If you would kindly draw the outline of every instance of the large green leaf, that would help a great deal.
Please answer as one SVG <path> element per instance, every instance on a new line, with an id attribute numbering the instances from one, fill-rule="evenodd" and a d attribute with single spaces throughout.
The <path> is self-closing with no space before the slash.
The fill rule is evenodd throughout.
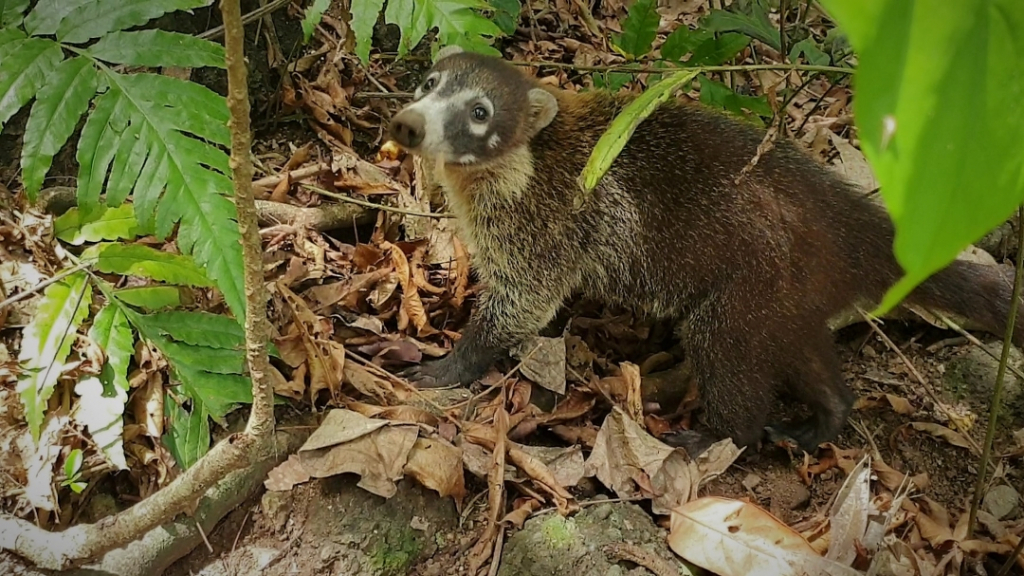
<path id="1" fill-rule="evenodd" d="M 759 40 L 776 50 L 781 50 L 780 32 L 777 27 L 773 25 L 764 9 L 756 2 L 751 6 L 752 14 L 747 14 L 722 10 L 714 10 L 703 20 L 703 26 L 711 32 L 739 32 Z"/>
<path id="2" fill-rule="evenodd" d="M 182 469 L 188 469 L 208 452 L 211 441 L 208 412 L 202 404 L 193 405 L 191 412 L 179 406 L 172 396 L 168 394 L 164 402 L 166 419 L 170 422 L 170 427 L 163 437 L 162 441 Z"/>
<path id="3" fill-rule="evenodd" d="M 49 169 L 53 158 L 70 136 L 99 86 L 99 77 L 91 62 L 82 56 L 63 61 L 59 64 L 36 95 L 36 101 L 31 110 L 25 132 L 21 159 L 22 175 L 26 191 L 30 199 L 34 200 L 40 189 L 45 175 Z"/>
<path id="4" fill-rule="evenodd" d="M 576 208 L 581 207 L 587 196 L 597 185 L 624 147 L 640 123 L 671 97 L 682 86 L 692 81 L 697 74 L 695 70 L 673 73 L 651 86 L 642 94 L 626 106 L 613 120 L 608 128 L 596 144 L 578 180 L 582 193 L 577 195 L 574 201 Z"/>
<path id="5" fill-rule="evenodd" d="M 83 256 L 96 259 L 96 268 L 102 272 L 144 277 L 173 284 L 200 287 L 212 285 L 201 268 L 197 266 L 191 257 L 164 252 L 141 244 L 106 243 L 91 247 Z"/>
<path id="6" fill-rule="evenodd" d="M 626 54 L 635 58 L 639 58 L 649 52 L 656 37 L 660 16 L 657 11 L 657 0 L 635 0 L 628 10 L 628 15 L 622 23 L 622 34 L 613 37 L 614 44 Z"/>
<path id="7" fill-rule="evenodd" d="M 95 109 L 84 126 L 78 149 L 80 169 L 78 196 L 78 207 L 88 214 L 98 206 L 100 192 L 110 167 L 107 203 L 116 206 L 128 189 L 134 189 L 135 214 L 140 224 L 155 231 L 157 237 L 166 237 L 178 225 L 177 243 L 183 254 L 191 254 L 217 284 L 237 320 L 243 322 L 245 311 L 242 284 L 241 242 L 234 204 L 224 196 L 232 192 L 227 154 L 215 144 L 225 145 L 229 142 L 228 113 L 224 99 L 202 86 L 161 75 L 149 74 L 122 75 L 106 72 L 109 91 L 96 99 Z"/>
<path id="8" fill-rule="evenodd" d="M 750 38 L 745 35 L 737 33 L 726 33 L 714 38 L 709 38 L 695 48 L 690 59 L 684 65 L 689 66 L 716 66 L 728 61 L 734 57 L 749 44 Z"/>
<path id="9" fill-rule="evenodd" d="M 134 349 L 132 332 L 125 314 L 115 305 L 107 305 L 97 314 L 89 333 L 90 338 L 105 352 L 107 359 L 98 378 L 86 377 L 76 385 L 75 392 L 81 397 L 75 418 L 85 424 L 95 442 L 109 462 L 121 470 L 127 469 L 122 442 L 124 406 L 128 398 L 129 383 L 127 377 L 129 365 Z"/>
<path id="10" fill-rule="evenodd" d="M 147 322 L 153 329 L 174 339 L 192 345 L 240 351 L 244 349 L 245 342 L 243 328 L 235 321 L 225 316 L 204 312 L 170 311 L 147 316 Z"/>
<path id="11" fill-rule="evenodd" d="M 350 27 L 356 38 L 356 45 L 355 50 L 356 54 L 364 64 L 368 63 L 372 40 L 373 29 L 384 5 L 384 0 L 358 0 L 353 2 L 350 10 L 351 14 Z"/>
<path id="12" fill-rule="evenodd" d="M 68 14 L 77 8 L 95 0 L 40 0 L 25 19 L 24 23 L 26 31 L 30 34 L 36 36 L 55 34 L 60 23 Z"/>
<path id="13" fill-rule="evenodd" d="M 105 36 L 86 50 L 91 56 L 104 61 L 134 66 L 155 67 L 163 66 L 190 67 L 225 67 L 224 49 L 221 45 L 190 35 L 159 30 L 142 30 L 127 32 L 114 32 Z"/>
<path id="14" fill-rule="evenodd" d="M 250 378 L 234 374 L 223 374 L 200 370 L 180 360 L 172 362 L 175 375 L 181 380 L 184 390 L 189 397 L 206 407 L 211 417 L 218 421 L 228 413 L 242 404 L 252 404 L 252 386 Z"/>
<path id="15" fill-rule="evenodd" d="M 137 237 L 142 230 L 134 216 L 134 208 L 132 204 L 124 204 L 115 208 L 104 208 L 97 218 L 83 221 L 81 214 L 77 208 L 72 208 L 54 220 L 54 235 L 58 238 L 73 245 L 80 245 L 86 242 L 97 242 L 106 240 L 131 239 Z"/>
<path id="16" fill-rule="evenodd" d="M 61 41 L 74 44 L 86 42 L 112 32 L 144 24 L 152 19 L 173 11 L 190 9 L 209 5 L 213 0 L 94 0 L 87 3 L 83 3 L 66 13 L 58 25 L 56 31 L 57 36 Z"/>
<path id="17" fill-rule="evenodd" d="M 36 94 L 63 59 L 63 54 L 59 45 L 51 41 L 37 38 L 24 38 L 3 43 L 0 47 L 0 132 L 8 120 Z"/>
<path id="18" fill-rule="evenodd" d="M 428 29 L 436 26 L 438 30 L 438 38 L 442 45 L 457 45 L 471 51 L 495 55 L 500 55 L 499 51 L 488 44 L 487 38 L 495 38 L 502 35 L 501 29 L 489 19 L 482 16 L 478 11 L 491 8 L 481 0 L 417 0 L 422 6 L 422 17 L 428 24 Z"/>
<path id="19" fill-rule="evenodd" d="M 861 145 L 879 180 L 883 196 L 896 226 L 895 254 L 906 274 L 887 295 L 880 309 L 889 309 L 925 278 L 951 262 L 963 248 L 1006 219 L 1024 197 L 1024 75 L 1024 3 L 1019 0 L 962 0 L 953 11 L 945 0 L 826 0 L 824 4 L 848 35 L 859 56 L 854 107 Z"/>
<path id="20" fill-rule="evenodd" d="M 429 28 L 429 24 L 425 17 L 424 3 L 413 0 L 388 0 L 385 12 L 385 22 L 398 26 L 400 33 L 400 40 L 398 50 L 399 56 L 404 56 L 419 44 Z"/>
<path id="21" fill-rule="evenodd" d="M 139 307 L 145 310 L 153 311 L 177 307 L 183 304 L 181 293 L 183 289 L 175 286 L 159 286 L 147 286 L 119 289 L 115 294 L 119 300 L 129 305 Z"/>
<path id="22" fill-rule="evenodd" d="M 29 0 L 0 0 L 0 27 L 16 26 L 20 23 L 29 4 Z"/>
<path id="23" fill-rule="evenodd" d="M 661 46 L 660 50 L 662 58 L 672 61 L 679 61 L 688 53 L 712 37 L 712 33 L 703 29 L 691 30 L 687 26 L 683 25 L 672 32 Z"/>
<path id="24" fill-rule="evenodd" d="M 303 33 L 303 41 L 308 43 L 311 38 L 313 32 L 317 25 L 321 22 L 322 16 L 330 4 L 330 0 L 314 0 L 312 4 L 307 8 L 304 16 L 301 22 Z"/>
<path id="25" fill-rule="evenodd" d="M 22 372 L 16 387 L 24 407 L 26 419 L 34 439 L 38 441 L 47 402 L 61 373 L 64 362 L 67 357 L 79 326 L 88 314 L 91 297 L 91 290 L 85 273 L 79 272 L 48 286 L 29 324 L 23 331 L 19 361 Z"/>

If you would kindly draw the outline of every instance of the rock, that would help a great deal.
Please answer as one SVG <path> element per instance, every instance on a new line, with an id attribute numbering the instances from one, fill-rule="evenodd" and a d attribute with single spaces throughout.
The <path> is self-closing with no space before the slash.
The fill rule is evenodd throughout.
<path id="1" fill-rule="evenodd" d="M 749 473 L 742 482 L 742 485 L 748 490 L 753 490 L 756 486 L 760 484 L 762 480 L 761 477 L 754 473 Z"/>
<path id="2" fill-rule="evenodd" d="M 629 563 L 609 559 L 603 549 L 608 544 L 627 542 L 663 559 L 676 568 L 680 574 L 691 574 L 682 562 L 667 546 L 666 532 L 654 524 L 650 516 L 639 507 L 630 503 L 606 503 L 585 508 L 575 516 L 564 518 L 555 514 L 547 514 L 529 519 L 521 530 L 511 536 L 504 549 L 499 576 L 623 576 L 645 572 L 636 572 Z"/>
<path id="3" fill-rule="evenodd" d="M 998 520 L 1006 519 L 1015 513 L 1019 503 L 1020 497 L 1016 490 L 1007 485 L 1000 485 L 992 488 L 987 492 L 983 499 L 982 508 Z"/>
<path id="4" fill-rule="evenodd" d="M 284 528 L 291 514 L 293 506 L 293 497 L 291 491 L 280 492 L 276 491 L 268 491 L 261 497 L 261 509 L 276 532 L 281 532 Z"/>

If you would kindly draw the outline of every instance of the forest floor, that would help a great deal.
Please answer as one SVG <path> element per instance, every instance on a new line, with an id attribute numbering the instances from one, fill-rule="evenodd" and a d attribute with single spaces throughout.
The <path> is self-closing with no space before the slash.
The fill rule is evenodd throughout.
<path id="1" fill-rule="evenodd" d="M 382 464 L 354 449 L 312 480 L 286 461 L 264 490 L 228 514 L 196 549 L 167 569 L 168 575 L 218 574 L 472 574 L 504 545 L 501 574 L 593 573 L 658 574 L 685 573 L 666 543 L 668 517 L 652 501 L 652 474 L 639 473 L 629 498 L 583 468 L 616 403 L 653 382 L 674 382 L 682 408 L 676 415 L 642 419 L 654 437 L 679 426 L 702 425 L 685 377 L 685 355 L 666 327 L 587 302 L 572 302 L 568 331 L 537 346 L 562 345 L 566 353 L 553 364 L 526 352 L 496 368 L 475 387 L 428 398 L 406 393 L 380 373 L 445 353 L 469 313 L 476 287 L 450 222 L 352 206 L 345 223 L 317 232 L 283 216 L 263 228 L 267 280 L 275 285 L 270 311 L 283 361 L 275 391 L 289 399 L 278 415 L 337 410 L 430 428 L 432 441 L 466 451 L 452 468 L 439 457 L 397 483 L 364 480 Z M 970 543 L 964 529 L 978 471 L 1000 344 L 999 335 L 973 333 L 987 348 L 919 319 L 852 324 L 835 332 L 845 378 L 860 400 L 841 436 L 812 457 L 773 446 L 716 456 L 725 469 L 717 475 L 702 467 L 697 493 L 756 503 L 823 551 L 836 503 L 852 496 L 840 490 L 863 456 L 871 456 L 870 500 L 875 508 L 893 513 L 885 545 L 891 574 L 951 574 L 1000 565 L 1024 530 L 1019 488 L 1024 484 L 1024 380 L 1008 373 L 1004 412 L 995 439 L 994 476 L 985 489 L 979 536 Z M 430 61 L 422 49 L 403 60 L 376 56 L 367 70 L 351 54 L 351 35 L 338 8 L 331 8 L 309 46 L 302 47 L 297 13 L 279 9 L 266 24 L 247 29 L 260 198 L 316 211 L 334 203 L 301 183 L 411 211 L 439 210 L 425 196 L 413 159 L 379 154 L 388 120 L 403 104 Z M 870 192 L 874 185 L 853 130 L 849 79 L 761 71 L 724 77 L 738 93 L 760 95 L 807 83 L 786 109 L 784 134 Z M 524 17 L 518 32 L 500 45 L 509 60 L 557 62 L 565 67 L 537 67 L 545 81 L 573 91 L 592 87 L 600 74 L 572 68 L 622 65 L 607 39 L 626 15 L 625 2 L 603 1 L 595 14 L 582 17 L 583 2 L 553 0 L 535 23 Z M 59 512 L 33 516 L 24 499 L 26 467 L 21 461 L 0 462 L 10 473 L 0 484 L 3 508 L 56 530 L 76 521 L 93 521 L 150 493 L 174 475 L 174 463 L 158 439 L 137 439 L 146 449 L 130 452 L 133 472 L 97 471 L 81 496 L 52 481 Z M 508 520 L 497 539 L 480 547 L 492 510 L 486 474 L 492 453 L 455 436 L 496 426 L 504 418 L 509 439 L 531 448 L 564 487 L 552 490 L 522 461 L 507 463 Z M 32 308 L 20 307 L 0 320 L 0 410 L 5 454 L 25 429 L 13 378 L 4 378 Z M 16 114 L 0 139 L 0 206 L 10 213 L 25 214 L 17 163 L 27 113 Z M 311 327 L 347 353 L 344 382 L 313 373 L 297 334 Z M 669 2 L 661 11 L 661 39 L 676 26 L 696 24 L 710 9 L 706 0 Z M 0 232 L 4 253 L 59 253 L 52 233 L 15 237 Z M 73 186 L 77 165 L 71 144 L 57 156 L 46 185 Z M 220 21 L 216 9 L 162 23 L 177 30 L 199 33 Z M 638 559 L 603 547 L 608 565 L 581 558 L 616 540 L 643 548 L 655 558 Z M 1003 267 L 1013 248 L 1003 236 L 989 236 L 978 253 Z M 194 70 L 192 78 L 224 94 L 223 73 Z M 398 41 L 394 30 L 380 27 L 374 48 L 390 55 Z M 539 548 L 531 537 L 549 543 L 565 536 L 591 546 Z M 461 423 L 463 433 L 429 409 L 440 404 Z M 806 21 L 818 38 L 828 34 L 819 15 Z M 632 74 L 624 89 L 645 87 L 647 74 Z M 218 311 L 224 303 L 204 296 L 195 306 Z M 582 509 L 568 525 L 554 508 Z M 775 408 L 780 415 L 795 415 L 791 405 L 781 398 Z M 566 396 L 554 397 L 543 385 L 566 386 Z M 1015 349 L 1010 365 L 1024 371 L 1024 358 Z M 608 453 L 609 464 L 624 468 L 623 454 Z M 133 391 L 130 407 L 144 404 L 142 389 Z M 754 53 L 748 48 L 735 61 L 749 63 Z M 11 272 L 0 269 L 0 282 L 11 282 Z M 139 412 L 125 410 L 126 425 Z"/>

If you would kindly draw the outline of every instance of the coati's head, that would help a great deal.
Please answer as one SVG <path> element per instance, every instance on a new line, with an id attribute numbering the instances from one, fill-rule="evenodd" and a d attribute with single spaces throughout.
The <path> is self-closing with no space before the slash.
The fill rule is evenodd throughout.
<path id="1" fill-rule="evenodd" d="M 389 136 L 400 145 L 416 154 L 462 165 L 483 164 L 494 160 L 524 144 L 552 121 L 558 110 L 558 103 L 553 94 L 542 88 L 530 77 L 501 59 L 463 51 L 455 45 L 439 50 L 436 61 L 415 92 L 414 101 L 394 117 L 389 127 Z"/>

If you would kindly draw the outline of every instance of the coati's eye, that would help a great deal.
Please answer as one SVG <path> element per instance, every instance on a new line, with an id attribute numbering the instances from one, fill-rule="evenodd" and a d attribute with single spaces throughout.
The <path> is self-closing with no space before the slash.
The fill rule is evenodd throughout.
<path id="1" fill-rule="evenodd" d="M 473 119 L 478 122 L 483 122 L 487 120 L 489 114 L 487 109 L 481 105 L 476 105 L 472 111 Z"/>
<path id="2" fill-rule="evenodd" d="M 426 79 L 422 86 L 422 91 L 427 92 L 431 91 L 435 86 L 437 81 L 437 77 L 432 75 Z"/>

